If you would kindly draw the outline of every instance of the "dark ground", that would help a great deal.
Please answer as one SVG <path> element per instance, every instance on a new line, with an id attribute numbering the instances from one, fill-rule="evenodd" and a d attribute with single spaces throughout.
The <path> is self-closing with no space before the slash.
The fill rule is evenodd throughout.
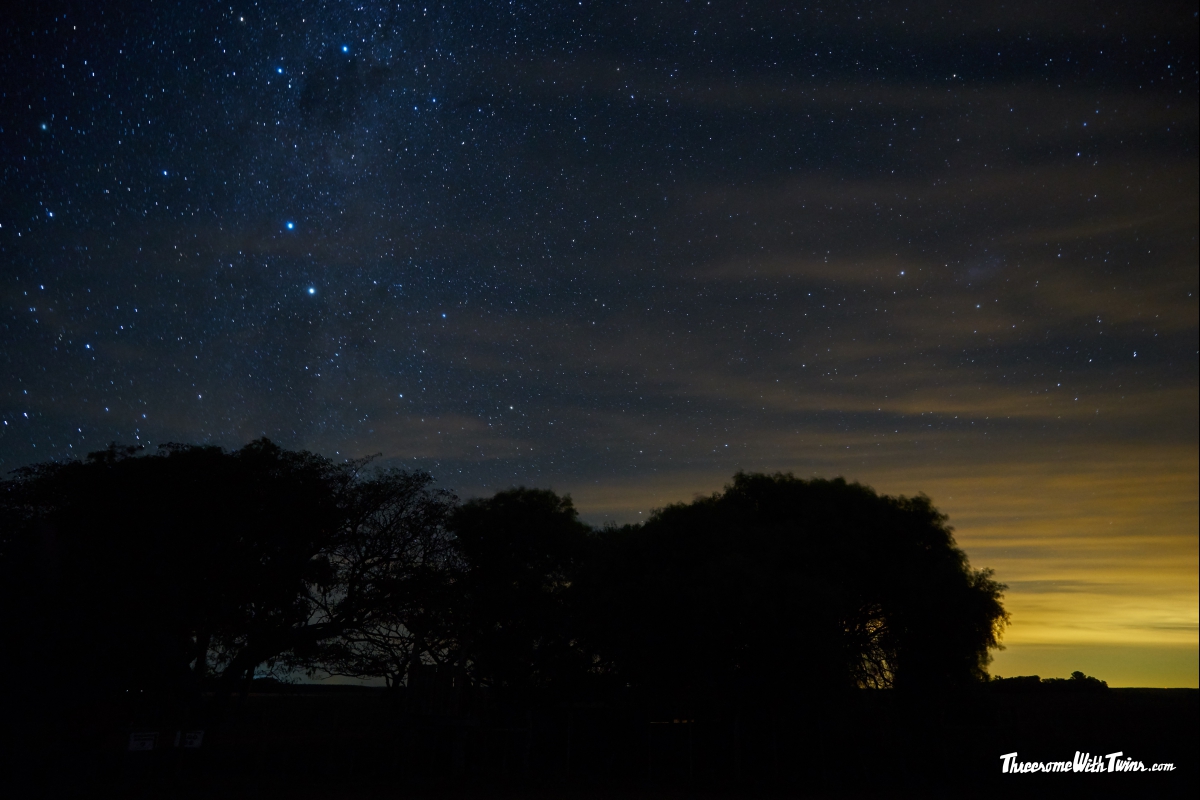
<path id="1" fill-rule="evenodd" d="M 332 798 L 635 797 L 1028 797 L 1194 797 L 1200 751 L 1198 690 L 1116 689 L 1093 693 L 987 693 L 910 702 L 886 693 L 863 694 L 834 714 L 811 706 L 754 714 L 732 708 L 709 708 L 689 722 L 619 707 L 555 707 L 483 721 L 465 716 L 400 713 L 383 690 L 342 687 L 280 687 L 279 691 L 235 698 L 220 722 L 209 708 L 197 711 L 190 726 L 206 729 L 199 749 L 173 747 L 174 731 L 161 732 L 157 750 L 128 752 L 129 733 L 154 729 L 152 709 L 117 702 L 104 709 L 78 707 L 74 725 L 42 737 L 7 774 L 20 784 L 11 796 L 244 797 Z M 1147 764 L 1174 762 L 1174 772 L 1122 774 L 1001 774 L 1001 754 L 1018 751 L 1020 760 L 1071 760 L 1077 750 L 1101 756 L 1118 751 Z M 118 714 L 134 722 L 121 727 L 85 720 L 113 719 Z"/>

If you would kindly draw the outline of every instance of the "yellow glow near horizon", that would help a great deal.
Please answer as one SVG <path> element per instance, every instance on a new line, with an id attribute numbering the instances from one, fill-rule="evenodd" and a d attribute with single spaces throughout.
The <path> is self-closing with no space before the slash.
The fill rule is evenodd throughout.
<path id="1" fill-rule="evenodd" d="M 1195 448 L 1154 449 L 1129 446 L 1116 459 L 1100 453 L 1072 453 L 1071 457 L 1034 463 L 1007 462 L 953 466 L 922 464 L 907 469 L 867 464 L 825 473 L 860 481 L 888 494 L 926 493 L 951 520 L 957 540 L 976 568 L 990 568 L 1009 587 L 1004 600 L 1013 620 L 1004 637 L 1005 650 L 997 652 L 990 672 L 1000 675 L 1039 674 L 1045 677 L 1064 677 L 1077 668 L 1117 686 L 1199 686 L 1197 651 L 1200 615 L 1197 481 L 1200 476 Z M 651 483 L 580 486 L 573 494 L 579 509 L 589 517 L 645 518 L 651 509 L 720 489 L 729 476 L 676 474 Z"/>

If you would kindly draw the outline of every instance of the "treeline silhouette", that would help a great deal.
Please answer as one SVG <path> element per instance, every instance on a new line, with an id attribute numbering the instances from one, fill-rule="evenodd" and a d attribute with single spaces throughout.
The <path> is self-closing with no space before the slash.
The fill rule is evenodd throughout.
<path id="1" fill-rule="evenodd" d="M 818 752 L 835 761 L 831 742 L 853 743 L 899 707 L 913 719 L 947 719 L 968 709 L 970 691 L 988 682 L 987 663 L 1008 618 L 991 572 L 972 569 L 941 514 L 926 497 L 889 497 L 845 480 L 799 480 L 790 475 L 738 474 L 722 492 L 655 512 L 645 524 L 597 529 L 582 523 L 569 498 L 547 490 L 518 488 L 462 503 L 425 472 L 372 468 L 370 458 L 340 463 L 259 439 L 232 453 L 210 446 L 168 444 L 152 453 L 114 446 L 76 462 L 36 464 L 0 483 L 0 589 L 5 603 L 3 668 L 12 718 L 30 721 L 23 736 L 116 742 L 136 726 L 165 732 L 204 729 L 214 747 L 246 693 L 305 674 L 380 679 L 387 685 L 369 705 L 386 708 L 391 741 L 379 758 L 405 765 L 407 786 L 435 785 L 449 772 L 489 780 L 591 774 L 595 780 L 655 774 L 694 778 L 700 767 L 736 782 L 779 772 L 780 752 Z M 883 738 L 904 751 L 898 728 Z"/>
<path id="2" fill-rule="evenodd" d="M 1000 586 L 987 571 L 972 570 L 941 515 L 926 498 L 892 498 L 844 481 L 738 474 L 724 492 L 656 512 L 646 524 L 595 530 L 580 521 L 570 499 L 546 490 L 518 488 L 461 504 L 424 472 L 370 469 L 367 459 L 338 464 L 312 453 L 285 451 L 263 438 L 231 453 L 209 446 L 165 445 L 154 455 L 115 446 L 78 462 L 37 464 L 3 483 L 3 578 L 24 652 L 35 657 L 39 674 L 63 664 L 74 681 L 99 691 L 134 688 L 174 695 L 208 684 L 230 693 L 263 669 L 381 678 L 401 687 L 415 666 L 444 668 L 512 703 L 572 699 L 627 686 L 684 706 L 700 697 L 749 698 L 757 693 L 955 686 L 980 681 L 1005 619 Z"/>
<path id="3" fill-rule="evenodd" d="M 1036 675 L 1005 678 L 999 677 L 991 679 L 989 689 L 994 692 L 1012 693 L 1016 692 L 1025 693 L 1053 693 L 1072 692 L 1070 693 L 1104 691 L 1108 689 L 1108 683 L 1079 671 L 1075 671 L 1069 678 L 1042 678 Z"/>

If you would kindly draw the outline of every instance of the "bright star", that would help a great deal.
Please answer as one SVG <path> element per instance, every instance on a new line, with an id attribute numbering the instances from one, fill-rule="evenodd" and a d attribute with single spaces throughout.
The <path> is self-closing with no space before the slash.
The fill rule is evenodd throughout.
<path id="1" fill-rule="evenodd" d="M 315 287 L 309 287 L 306 292 L 310 295 L 315 295 L 316 291 Z"/>
<path id="2" fill-rule="evenodd" d="M 282 67 L 277 67 L 277 73 L 279 74 L 283 74 L 284 71 Z"/>
<path id="3" fill-rule="evenodd" d="M 163 176 L 167 176 L 169 171 L 163 170 L 162 173 Z"/>
<path id="4" fill-rule="evenodd" d="M 347 45 L 343 45 L 341 49 L 343 53 L 347 53 L 349 52 L 349 48 Z"/>
<path id="5" fill-rule="evenodd" d="M 286 228 L 289 230 L 294 230 L 295 225 L 293 221 L 288 221 L 286 224 Z"/>

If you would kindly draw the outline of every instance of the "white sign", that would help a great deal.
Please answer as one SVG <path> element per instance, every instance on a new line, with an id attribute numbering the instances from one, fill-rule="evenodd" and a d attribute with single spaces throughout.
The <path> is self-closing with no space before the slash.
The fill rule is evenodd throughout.
<path id="1" fill-rule="evenodd" d="M 155 749 L 156 741 L 158 736 L 157 732 L 132 732 L 129 738 L 128 751 L 135 752 L 151 751 Z"/>

